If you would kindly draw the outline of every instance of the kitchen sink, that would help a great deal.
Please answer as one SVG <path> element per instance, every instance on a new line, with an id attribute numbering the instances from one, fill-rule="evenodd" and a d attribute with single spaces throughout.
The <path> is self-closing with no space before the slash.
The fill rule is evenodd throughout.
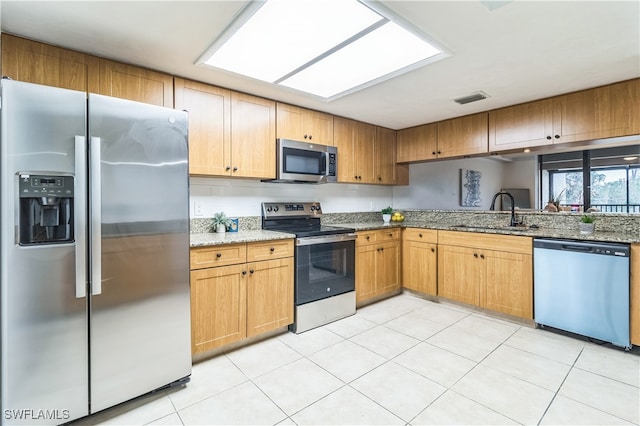
<path id="1" fill-rule="evenodd" d="M 489 231 L 495 230 L 496 231 L 516 231 L 520 232 L 527 231 L 535 231 L 539 228 L 535 227 L 533 228 L 523 225 L 515 226 L 501 225 L 503 226 L 476 225 L 458 224 L 452 226 L 455 228 L 463 228 L 468 230 Z"/>

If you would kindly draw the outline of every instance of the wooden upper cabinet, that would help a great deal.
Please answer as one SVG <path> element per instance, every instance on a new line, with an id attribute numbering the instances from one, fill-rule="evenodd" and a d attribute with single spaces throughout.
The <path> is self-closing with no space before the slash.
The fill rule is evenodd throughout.
<path id="1" fill-rule="evenodd" d="M 443 121 L 437 123 L 437 150 L 438 158 L 453 157 L 468 155 L 488 153 L 488 113 L 484 112 Z"/>
<path id="2" fill-rule="evenodd" d="M 628 81 L 578 92 L 558 97 L 561 110 L 561 119 L 560 142 L 570 142 L 631 135 L 640 133 L 640 79 Z"/>
<path id="3" fill-rule="evenodd" d="M 545 99 L 540 101 L 531 102 L 489 112 L 489 148 L 490 152 L 505 150 L 546 145 L 552 145 L 559 137 L 554 130 L 554 118 L 557 125 L 559 119 L 554 99 Z"/>
<path id="4" fill-rule="evenodd" d="M 397 183 L 396 163 L 396 152 L 397 140 L 396 131 L 380 127 L 376 127 L 376 131 L 374 147 L 374 178 L 377 183 L 384 184 L 393 184 Z"/>
<path id="5" fill-rule="evenodd" d="M 277 103 L 277 138 L 289 139 L 299 141 L 308 141 L 324 145 L 333 145 L 333 116 L 331 115 L 282 103 Z"/>
<path id="6" fill-rule="evenodd" d="M 173 77 L 170 75 L 104 59 L 98 58 L 95 66 L 90 67 L 89 82 L 89 92 L 151 104 L 173 108 L 174 104 L 173 91 Z"/>
<path id="7" fill-rule="evenodd" d="M 415 127 L 404 129 L 397 132 L 397 163 L 420 161 L 429 160 L 437 158 L 437 127 L 436 123 L 432 123 Z"/>
<path id="8" fill-rule="evenodd" d="M 232 92 L 231 97 L 231 176 L 270 179 L 275 178 L 276 166 L 276 135 L 275 131 L 276 115 L 276 102 L 240 93 Z"/>
<path id="9" fill-rule="evenodd" d="M 610 85 L 518 105 L 489 112 L 489 147 L 492 152 L 506 150 L 624 136 L 640 134 L 640 78 Z"/>
<path id="10" fill-rule="evenodd" d="M 374 175 L 374 142 L 376 135 L 376 130 L 375 126 L 339 117 L 334 117 L 334 143 L 338 150 L 338 182 L 367 183 L 372 183 L 376 182 Z"/>
<path id="11" fill-rule="evenodd" d="M 188 111 L 189 115 L 189 172 L 193 175 L 230 175 L 231 165 L 231 131 L 230 127 L 231 91 L 201 83 L 175 78 L 175 108 Z"/>
<path id="12" fill-rule="evenodd" d="M 93 58 L 87 55 L 69 50 L 29 40 L 4 33 L 1 35 L 2 51 L 2 75 L 15 80 L 86 92 L 88 87 L 88 73 L 89 63 Z"/>

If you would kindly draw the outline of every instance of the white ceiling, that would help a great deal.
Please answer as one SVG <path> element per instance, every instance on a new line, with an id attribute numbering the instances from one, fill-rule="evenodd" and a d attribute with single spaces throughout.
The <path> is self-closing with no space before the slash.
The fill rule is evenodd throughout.
<path id="1" fill-rule="evenodd" d="M 243 8 L 245 1 L 21 1 L 1 0 L 1 31 L 221 86 L 396 129 L 487 110 L 640 76 L 640 1 L 525 1 L 501 2 L 461 1 L 384 1 L 380 3 L 448 49 L 452 53 L 451 57 L 334 101 L 328 103 L 304 94 L 193 64 Z M 489 99 L 462 106 L 452 100 L 481 90 L 490 95 Z"/>

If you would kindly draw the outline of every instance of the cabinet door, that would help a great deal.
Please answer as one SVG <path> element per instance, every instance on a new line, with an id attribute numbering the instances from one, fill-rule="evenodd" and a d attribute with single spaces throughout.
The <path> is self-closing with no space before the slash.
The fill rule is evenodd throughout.
<path id="1" fill-rule="evenodd" d="M 405 240 L 403 243 L 403 287 L 419 292 L 435 296 L 437 293 L 437 248 L 436 244 L 427 243 Z"/>
<path id="2" fill-rule="evenodd" d="M 380 127 L 376 127 L 376 131 L 374 147 L 374 164 L 375 170 L 374 177 L 376 183 L 385 184 L 396 184 L 396 131 Z"/>
<path id="3" fill-rule="evenodd" d="M 235 177 L 246 177 L 268 179 L 275 178 L 276 166 L 275 115 L 276 109 L 275 102 L 253 96 L 232 92 L 231 97 L 231 175 Z"/>
<path id="4" fill-rule="evenodd" d="M 319 144 L 333 146 L 334 144 L 333 129 L 333 116 L 329 114 L 323 113 L 316 111 L 308 110 L 304 116 L 304 122 L 305 130 L 309 132 L 310 141 Z"/>
<path id="5" fill-rule="evenodd" d="M 488 153 L 488 113 L 481 113 L 443 121 L 437 123 L 438 145 L 438 158 L 442 158 L 485 153 Z"/>
<path id="6" fill-rule="evenodd" d="M 533 319 L 533 309 L 532 256 L 514 253 L 486 251 L 484 260 L 486 264 L 486 284 L 481 291 L 481 306 L 491 310 L 527 319 Z"/>
<path id="7" fill-rule="evenodd" d="M 193 175 L 226 176 L 231 175 L 231 142 L 230 119 L 231 91 L 196 82 L 175 78 L 175 108 L 189 111 L 189 173 Z"/>
<path id="8" fill-rule="evenodd" d="M 401 163 L 406 162 L 423 161 L 437 158 L 437 125 L 434 123 L 401 130 L 397 131 L 397 162 Z"/>
<path id="9" fill-rule="evenodd" d="M 277 138 L 292 139 L 290 140 L 304 141 L 308 139 L 308 133 L 306 139 L 303 137 L 305 136 L 303 111 L 302 109 L 291 105 L 281 103 L 277 103 L 277 119 L 276 130 Z"/>
<path id="10" fill-rule="evenodd" d="M 356 302 L 359 304 L 376 296 L 376 264 L 378 252 L 376 248 L 380 247 L 376 245 L 365 245 L 356 248 L 356 269 L 355 273 L 356 291 Z"/>
<path id="11" fill-rule="evenodd" d="M 355 164 L 355 174 L 359 183 L 377 183 L 374 171 L 374 147 L 376 132 L 375 126 L 360 122 L 352 122 L 354 130 L 353 137 L 353 153 Z"/>
<path id="12" fill-rule="evenodd" d="M 631 245 L 630 258 L 630 335 L 630 340 L 633 345 L 640 345 L 640 244 L 636 243 Z"/>
<path id="13" fill-rule="evenodd" d="M 379 295 L 396 291 L 401 288 L 401 264 L 400 241 L 390 241 L 376 246 L 377 248 L 376 271 L 376 294 Z"/>
<path id="14" fill-rule="evenodd" d="M 294 307 L 293 292 L 294 266 L 292 257 L 274 260 L 257 262 L 247 264 L 248 275 L 247 290 L 247 337 L 258 335 L 293 323 L 293 311 Z"/>
<path id="15" fill-rule="evenodd" d="M 544 100 L 518 105 L 489 112 L 489 151 L 497 151 L 554 144 L 554 105 L 558 102 L 552 99 Z"/>
<path id="16" fill-rule="evenodd" d="M 345 183 L 351 182 L 355 183 L 359 182 L 356 170 L 356 164 L 354 146 L 354 122 L 350 120 L 337 117 L 334 117 L 334 144 L 338 150 L 337 174 L 338 182 Z"/>
<path id="17" fill-rule="evenodd" d="M 578 92 L 559 97 L 558 98 L 561 103 L 562 112 L 561 121 L 562 125 L 560 142 L 569 142 L 630 135 L 640 133 L 640 78 L 629 81 Z"/>
<path id="18" fill-rule="evenodd" d="M 2 48 L 2 75 L 20 81 L 86 92 L 87 91 L 88 63 L 90 59 L 87 55 L 5 34 L 1 34 Z"/>
<path id="19" fill-rule="evenodd" d="M 485 282 L 485 263 L 480 261 L 477 249 L 443 245 L 438 245 L 438 293 L 440 296 L 472 305 L 479 306 L 480 302 L 479 291 L 480 284 Z"/>
<path id="20" fill-rule="evenodd" d="M 173 108 L 174 104 L 173 93 L 173 76 L 121 63 L 111 61 L 99 58 L 96 62 L 98 66 L 89 68 L 89 91 L 94 93 L 151 104 L 166 107 Z"/>
<path id="21" fill-rule="evenodd" d="M 243 273 L 246 265 L 229 266 L 199 270 L 191 272 L 191 293 L 192 353 L 196 354 L 240 340 L 246 336 L 246 285 Z"/>

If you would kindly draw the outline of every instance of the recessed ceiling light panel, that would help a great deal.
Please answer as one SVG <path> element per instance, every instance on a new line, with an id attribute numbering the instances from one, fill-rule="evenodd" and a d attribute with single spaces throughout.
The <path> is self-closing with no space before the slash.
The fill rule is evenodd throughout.
<path id="1" fill-rule="evenodd" d="M 268 0 L 257 5 L 252 2 L 238 18 L 204 55 L 198 62 L 256 79 L 285 86 L 327 99 L 347 94 L 395 76 L 434 60 L 438 55 L 445 57 L 442 51 L 420 37 L 356 0 Z"/>

